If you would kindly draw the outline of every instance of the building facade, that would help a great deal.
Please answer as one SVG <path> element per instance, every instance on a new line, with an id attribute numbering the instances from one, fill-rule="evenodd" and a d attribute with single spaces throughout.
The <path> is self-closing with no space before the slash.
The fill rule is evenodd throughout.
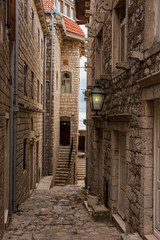
<path id="1" fill-rule="evenodd" d="M 0 193 L 0 238 L 3 233 L 4 227 L 8 224 L 9 218 L 13 212 L 16 212 L 17 208 L 30 194 L 30 190 L 34 189 L 42 176 L 43 162 L 43 128 L 44 122 L 43 118 L 44 112 L 44 90 L 43 88 L 45 79 L 44 68 L 45 63 L 44 52 L 45 35 L 47 34 L 47 29 L 42 1 L 20 1 L 15 1 L 0 1 L 0 85 L 0 102 L 1 108 L 0 112 L 1 130 L 1 144 L 1 148 Z"/>
<path id="2" fill-rule="evenodd" d="M 47 81 L 46 90 L 46 144 L 45 142 L 46 149 L 45 168 L 46 174 L 53 175 L 53 184 L 59 184 L 63 185 L 67 183 L 76 183 L 77 169 L 76 165 L 78 146 L 78 141 L 79 99 L 80 58 L 84 52 L 84 34 L 74 19 L 74 5 L 73 1 L 49 1 L 44 1 L 44 5 L 47 22 L 49 30 L 49 34 L 47 38 L 47 68 L 46 81 Z M 72 148 L 72 154 L 70 151 Z M 70 154 L 70 160 L 68 159 Z"/>
<path id="3" fill-rule="evenodd" d="M 19 23 L 17 31 L 18 33 L 17 37 L 19 42 L 17 47 L 18 55 L 18 62 L 17 60 L 18 67 L 17 71 L 18 77 L 18 88 L 17 93 L 18 95 L 15 133 L 16 137 L 16 186 L 16 204 L 19 205 L 29 196 L 29 191 L 35 188 L 43 174 L 43 133 L 44 121 L 43 117 L 44 105 L 44 93 L 45 77 L 44 68 L 45 36 L 47 33 L 47 28 L 42 1 L 18 1 L 18 8 L 19 12 L 18 19 L 18 23 Z"/>
<path id="4" fill-rule="evenodd" d="M 86 26 L 88 26 L 88 37 L 86 40 L 86 55 L 88 59 L 86 66 L 88 73 L 88 89 L 86 93 L 88 108 L 86 124 L 87 126 L 87 183 L 93 193 L 100 194 L 102 202 L 109 208 L 111 215 L 119 224 L 126 233 L 131 233 L 138 232 L 143 239 L 160 239 L 159 190 L 159 123 L 160 105 L 159 78 L 160 74 L 159 65 L 160 48 L 159 35 L 159 1 L 106 0 L 106 1 L 85 0 L 83 5 L 77 0 L 76 3 L 77 9 L 81 9 L 76 17 L 83 22 L 88 18 Z M 90 106 L 89 95 L 97 79 L 106 94 L 103 110 L 96 117 Z"/>
<path id="5" fill-rule="evenodd" d="M 9 64 L 10 54 L 10 38 L 8 35 L 8 29 L 6 26 L 7 23 L 10 24 L 8 17 L 7 10 L 7 5 L 4 1 L 0 1 L 0 110 L 1 108 L 0 115 L 0 124 L 1 128 L 0 135 L 0 167 L 1 165 L 0 172 L 0 227 L 0 238 L 1 238 L 3 231 L 4 226 L 7 221 L 6 218 L 7 214 L 8 216 L 9 202 L 7 202 L 7 201 L 9 197 L 9 161 L 10 155 L 9 150 L 10 140 L 9 136 L 10 122 L 10 114 L 9 116 L 10 110 L 10 87 L 9 76 L 10 68 Z"/>
<path id="6" fill-rule="evenodd" d="M 1 156 L 0 161 L 1 166 L 0 171 L 0 239 L 12 213 L 17 211 L 19 205 L 23 203 L 37 186 L 42 176 L 53 175 L 53 185 L 61 180 L 62 185 L 69 183 L 75 183 L 77 178 L 77 168 L 76 164 L 78 145 L 78 120 L 79 86 L 79 76 L 80 58 L 84 53 L 84 33 L 75 21 L 74 5 L 74 1 L 63 1 L 64 8 L 60 9 L 59 2 L 54 3 L 54 1 L 30 0 L 12 0 L 7 1 L 0 1 L 0 124 L 0 152 Z M 61 166 L 61 157 L 63 160 L 62 151 L 65 155 L 66 162 Z"/>

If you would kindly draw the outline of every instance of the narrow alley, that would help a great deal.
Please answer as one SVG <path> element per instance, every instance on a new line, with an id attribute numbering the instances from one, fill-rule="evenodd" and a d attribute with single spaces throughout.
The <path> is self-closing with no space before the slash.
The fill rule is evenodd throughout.
<path id="1" fill-rule="evenodd" d="M 86 190 L 83 189 L 83 184 L 77 185 L 68 185 L 64 187 L 55 186 L 49 190 L 34 190 L 33 194 L 20 206 L 18 212 L 12 216 L 12 220 L 5 234 L 4 235 L 3 240 L 34 240 L 73 240 L 85 240 L 89 239 L 94 240 L 100 240 L 104 239 L 109 240 L 120 240 L 120 234 L 117 230 L 111 223 L 103 222 L 95 222 L 92 218 L 88 213 L 83 203 L 86 197 L 85 194 Z"/>

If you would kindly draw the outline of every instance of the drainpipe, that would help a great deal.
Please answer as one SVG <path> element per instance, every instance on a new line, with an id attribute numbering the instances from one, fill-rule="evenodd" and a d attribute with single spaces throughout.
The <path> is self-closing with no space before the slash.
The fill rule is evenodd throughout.
<path id="1" fill-rule="evenodd" d="M 53 75 L 53 71 L 52 73 L 53 69 L 53 39 L 54 23 L 54 17 L 53 13 L 51 14 L 52 18 L 52 31 L 51 46 L 51 64 L 50 79 L 50 93 L 49 108 L 49 143 L 48 158 L 48 175 L 51 175 L 52 174 L 51 167 L 51 161 L 50 157 L 51 153 L 50 155 L 51 147 L 51 121 L 52 105 L 52 87 Z"/>
<path id="2" fill-rule="evenodd" d="M 85 188 L 87 188 L 88 184 L 88 174 L 87 176 L 88 170 L 88 124 L 86 127 L 86 140 L 85 145 L 86 159 L 86 169 L 85 184 Z M 88 103 L 86 100 L 86 107 L 87 117 L 86 117 L 88 120 Z"/>
<path id="3" fill-rule="evenodd" d="M 47 35 L 45 35 L 44 38 L 44 85 L 43 83 L 44 89 L 44 95 L 43 110 L 43 176 L 45 176 L 45 126 L 46 114 L 45 110 L 46 112 L 46 47 L 47 39 Z"/>
<path id="4" fill-rule="evenodd" d="M 15 84 L 14 95 L 13 118 L 13 212 L 16 212 L 16 149 L 17 131 L 17 112 L 19 111 L 18 102 L 18 47 L 19 49 L 18 45 L 19 35 L 18 23 L 19 22 L 18 20 L 19 16 L 18 11 L 18 1 L 16 1 L 16 32 L 15 49 Z"/>
<path id="5" fill-rule="evenodd" d="M 9 78 L 10 82 L 10 149 L 9 172 L 9 214 L 12 215 L 12 209 L 13 211 L 12 203 L 12 199 L 13 179 L 13 89 L 14 71 L 14 43 L 11 42 L 10 45 L 10 80 Z"/>

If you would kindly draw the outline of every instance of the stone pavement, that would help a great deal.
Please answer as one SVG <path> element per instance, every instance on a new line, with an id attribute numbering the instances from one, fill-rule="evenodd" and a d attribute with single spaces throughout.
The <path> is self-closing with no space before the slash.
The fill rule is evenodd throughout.
<path id="1" fill-rule="evenodd" d="M 81 185 L 68 185 L 64 187 L 56 186 L 49 190 L 35 190 L 29 199 L 28 199 L 19 207 L 19 211 L 13 215 L 12 220 L 8 228 L 3 237 L 3 240 L 70 240 L 120 240 L 120 234 L 116 228 L 110 223 L 104 222 L 95 222 L 89 214 L 84 206 L 83 202 L 85 199 L 85 191 Z"/>

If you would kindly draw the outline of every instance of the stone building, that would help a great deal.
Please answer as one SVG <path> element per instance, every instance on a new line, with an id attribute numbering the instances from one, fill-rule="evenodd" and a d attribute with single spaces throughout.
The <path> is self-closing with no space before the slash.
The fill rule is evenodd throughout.
<path id="1" fill-rule="evenodd" d="M 10 110 L 10 91 L 9 72 L 10 46 L 10 41 L 12 36 L 14 41 L 13 26 L 13 24 L 11 29 L 10 36 L 8 36 L 8 29 L 5 24 L 11 24 L 6 10 L 7 6 L 6 2 L 2 1 L 0 1 L 0 128 L 1 126 L 0 133 L 0 169 L 0 239 L 3 232 L 3 228 L 5 223 L 6 223 L 5 215 L 7 215 L 8 207 L 9 209 L 9 204 L 7 200 L 9 196 L 9 159 L 10 155 L 8 146 L 9 146 L 10 139 L 9 141 L 10 118 L 9 114 Z"/>
<path id="2" fill-rule="evenodd" d="M 16 98 L 15 101 L 16 105 L 16 109 L 14 133 L 16 145 L 16 205 L 21 204 L 29 195 L 30 190 L 34 189 L 42 176 L 43 172 L 43 146 L 44 136 L 43 132 L 44 122 L 44 105 L 45 71 L 45 59 L 44 55 L 45 51 L 45 36 L 48 30 L 47 29 L 42 0 L 32 1 L 24 1 L 18 0 L 18 14 L 17 18 L 18 23 L 17 34 L 17 56 L 18 54 L 17 63 L 17 69 L 16 69 L 18 81 L 18 87 L 15 83 Z"/>
<path id="3" fill-rule="evenodd" d="M 1 166 L 0 171 L 0 236 L 3 232 L 4 227 L 8 222 L 9 217 L 17 208 L 29 195 L 31 190 L 36 187 L 36 184 L 42 176 L 43 166 L 43 140 L 44 99 L 43 95 L 44 91 L 45 73 L 45 67 L 44 49 L 45 37 L 47 30 L 42 0 L 15 1 L 11 1 L 0 1 L 0 110 L 0 120 L 1 124 L 0 139 L 0 152 L 1 156 L 0 161 Z"/>
<path id="4" fill-rule="evenodd" d="M 77 18 L 88 26 L 88 37 L 86 40 L 86 54 L 88 57 L 86 68 L 88 72 L 88 88 L 86 92 L 88 106 L 87 119 L 86 121 L 88 141 L 87 146 L 87 184 L 95 194 L 100 194 L 102 202 L 109 208 L 111 215 L 118 223 L 127 234 L 130 233 L 138 232 L 143 239 L 160 239 L 160 219 L 159 208 L 160 210 L 159 179 L 160 174 L 159 167 L 159 150 L 160 86 L 160 38 L 159 25 L 160 7 L 158 1 L 141 0 L 103 0 L 99 1 L 91 0 L 86 0 L 82 1 L 76 0 L 77 14 Z M 100 111 L 96 117 L 94 112 L 90 108 L 89 95 L 97 78 L 102 88 L 106 93 L 105 103 L 101 112 Z"/>
<path id="5" fill-rule="evenodd" d="M 63 185 L 67 183 L 75 183 L 76 181 L 77 169 L 76 164 L 78 145 L 78 131 L 79 109 L 78 111 L 79 103 L 79 87 L 80 75 L 79 77 L 80 58 L 84 52 L 84 33 L 75 21 L 74 2 L 69 0 L 63 1 L 55 1 L 51 0 L 49 1 L 43 0 L 46 18 L 49 31 L 49 35 L 47 37 L 47 53 L 46 86 L 46 109 L 45 144 L 46 148 L 45 163 L 45 173 L 53 176 L 53 184 L 59 184 Z M 68 159 L 70 154 L 70 160 Z"/>

